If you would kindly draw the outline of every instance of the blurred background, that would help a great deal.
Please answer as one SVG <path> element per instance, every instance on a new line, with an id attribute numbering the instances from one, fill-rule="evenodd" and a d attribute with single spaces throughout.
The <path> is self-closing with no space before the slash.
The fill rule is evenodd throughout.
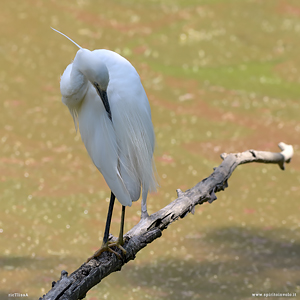
<path id="1" fill-rule="evenodd" d="M 280 141 L 294 145 L 295 156 L 284 172 L 276 165 L 253 164 L 239 167 L 229 181 L 229 188 L 218 194 L 218 201 L 196 207 L 195 214 L 176 222 L 165 231 L 162 237 L 141 251 L 135 260 L 124 266 L 121 272 L 112 274 L 87 294 L 87 300 L 106 299 L 253 299 L 252 293 L 285 292 L 300 294 L 300 164 L 299 151 L 300 117 L 300 5 L 298 0 L 194 0 L 136 1 L 130 0 L 102 1 L 88 0 L 66 1 L 23 0 L 19 1 L 2 1 L 0 13 L 0 187 L 0 299 L 7 299 L 9 293 L 28 293 L 28 299 L 36 299 L 51 289 L 51 282 L 59 279 L 60 271 L 64 269 L 70 273 L 76 269 L 101 245 L 110 192 L 103 178 L 89 158 L 67 108 L 62 104 L 59 86 L 60 76 L 75 56 L 77 49 L 71 42 L 51 30 L 51 26 L 65 33 L 82 46 L 91 50 L 103 48 L 118 52 L 130 61 L 138 71 L 150 101 L 157 143 L 155 159 L 160 179 L 160 187 L 157 193 L 148 196 L 148 206 L 151 214 L 176 198 L 176 188 L 186 190 L 209 175 L 221 162 L 220 153 L 239 152 L 249 149 L 279 152 L 277 145 Z M 137 224 L 140 217 L 140 201 L 126 211 L 125 232 Z M 118 235 L 121 205 L 116 204 L 110 233 Z"/>

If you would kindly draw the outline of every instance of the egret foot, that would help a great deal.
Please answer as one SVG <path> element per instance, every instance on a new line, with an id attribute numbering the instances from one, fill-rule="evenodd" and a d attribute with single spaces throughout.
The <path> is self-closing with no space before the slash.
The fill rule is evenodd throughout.
<path id="1" fill-rule="evenodd" d="M 110 248 L 115 246 L 117 247 L 125 254 L 126 254 L 126 250 L 123 248 L 121 244 L 119 244 L 119 241 L 115 242 L 113 242 L 107 241 L 109 242 L 104 243 L 101 248 L 96 251 L 92 256 L 88 258 L 86 262 L 88 262 L 92 259 L 97 257 L 101 255 L 100 254 L 106 251 L 114 253 L 120 260 L 122 258 L 120 254 L 112 249 Z"/>
<path id="2" fill-rule="evenodd" d="M 117 247 L 122 251 L 124 255 L 127 253 L 125 249 L 123 248 L 124 242 L 122 238 L 122 241 L 119 241 L 119 238 L 116 244 Z"/>

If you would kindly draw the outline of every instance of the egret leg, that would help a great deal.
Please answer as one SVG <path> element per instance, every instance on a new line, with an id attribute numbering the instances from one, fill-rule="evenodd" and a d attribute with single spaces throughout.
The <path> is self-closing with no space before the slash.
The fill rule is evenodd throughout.
<path id="1" fill-rule="evenodd" d="M 87 262 L 94 258 L 98 256 L 103 252 L 107 251 L 111 252 L 115 254 L 119 257 L 121 257 L 120 254 L 110 248 L 117 245 L 117 243 L 113 242 L 110 243 L 108 240 L 111 221 L 115 199 L 115 195 L 111 192 L 111 194 L 108 212 L 104 235 L 103 240 L 103 242 L 101 248 L 96 251 L 92 256 L 87 259 Z"/>
<path id="2" fill-rule="evenodd" d="M 147 201 L 148 189 L 144 189 L 143 187 L 142 193 L 142 197 L 141 212 L 141 218 L 143 219 L 149 217 L 149 215 L 147 211 Z"/>
<path id="3" fill-rule="evenodd" d="M 122 247 L 124 245 L 123 236 L 124 227 L 125 213 L 125 206 L 122 206 L 122 211 L 121 218 L 120 229 L 119 236 L 117 244 L 120 249 L 121 249 L 124 254 L 126 254 L 126 250 Z"/>
<path id="4" fill-rule="evenodd" d="M 115 200 L 115 196 L 112 191 L 111 194 L 109 206 L 107 217 L 107 219 L 105 229 L 103 240 L 103 245 L 107 243 L 108 241 L 109 233 L 111 222 L 112 215 L 113 213 L 113 209 Z"/>
<path id="5" fill-rule="evenodd" d="M 109 242 L 108 240 L 111 221 L 115 199 L 115 195 L 111 192 L 111 194 L 108 212 L 103 241 L 101 248 L 96 251 L 92 256 L 87 259 L 87 263 L 88 262 L 92 259 L 99 256 L 102 252 L 108 251 L 113 253 L 118 256 L 117 257 L 121 258 L 121 255 L 115 251 L 110 248 L 115 246 L 122 250 L 123 253 L 126 253 L 126 250 L 122 247 L 123 243 L 123 230 L 124 224 L 125 208 L 123 205 L 122 208 L 121 225 L 119 238 L 118 242 Z M 122 233 L 122 238 L 120 241 L 120 237 Z"/>

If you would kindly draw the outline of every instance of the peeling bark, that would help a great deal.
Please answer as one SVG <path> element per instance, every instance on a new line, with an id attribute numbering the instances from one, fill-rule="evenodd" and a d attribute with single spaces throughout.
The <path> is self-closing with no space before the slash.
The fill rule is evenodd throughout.
<path id="1" fill-rule="evenodd" d="M 285 163 L 289 163 L 293 155 L 293 147 L 281 142 L 278 146 L 282 151 L 278 153 L 250 150 L 240 153 L 228 154 L 224 153 L 220 155 L 223 161 L 219 167 L 215 168 L 212 174 L 198 183 L 192 188 L 184 192 L 177 188 L 177 194 L 178 198 L 160 210 L 149 217 L 141 220 L 138 224 L 125 234 L 124 238 L 125 242 L 124 247 L 127 252 L 125 256 L 119 249 L 114 250 L 122 254 L 122 259 L 117 258 L 115 254 L 108 252 L 104 252 L 98 257 L 91 260 L 80 267 L 69 276 L 66 271 L 62 271 L 60 279 L 56 282 L 52 282 L 52 289 L 40 299 L 47 300 L 75 300 L 84 298 L 88 291 L 111 273 L 116 271 L 120 271 L 123 265 L 130 261 L 135 259 L 137 252 L 162 235 L 162 231 L 168 227 L 171 223 L 180 218 L 184 218 L 189 212 L 194 212 L 195 206 L 207 202 L 211 203 L 217 199 L 216 193 L 223 190 L 228 187 L 228 179 L 238 165 L 255 162 L 278 164 L 281 169 L 285 170 Z M 117 239 L 110 234 L 110 240 L 115 240 Z"/>

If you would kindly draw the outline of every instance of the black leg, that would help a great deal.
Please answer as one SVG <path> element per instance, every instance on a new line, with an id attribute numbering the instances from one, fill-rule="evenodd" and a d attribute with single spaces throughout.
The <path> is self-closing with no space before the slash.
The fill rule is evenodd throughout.
<path id="1" fill-rule="evenodd" d="M 126 254 L 126 250 L 122 247 L 123 243 L 123 230 L 124 226 L 125 210 L 125 206 L 122 206 L 121 224 L 120 229 L 119 239 L 117 243 L 116 242 L 108 243 L 109 233 L 111 221 L 115 199 L 115 196 L 112 191 L 110 201 L 107 217 L 102 247 L 98 250 L 92 256 L 87 259 L 87 263 L 88 262 L 92 259 L 99 256 L 102 252 L 107 251 L 114 253 L 117 257 L 121 258 L 121 255 L 115 251 L 110 248 L 111 247 L 115 246 L 122 250 L 123 253 Z"/>
<path id="2" fill-rule="evenodd" d="M 118 243 L 122 246 L 124 244 L 123 241 L 123 231 L 124 227 L 125 213 L 125 206 L 122 206 L 122 210 L 121 219 L 120 227 L 119 238 Z"/>
<path id="3" fill-rule="evenodd" d="M 115 196 L 112 191 L 111 194 L 109 206 L 107 217 L 107 219 L 105 229 L 103 240 L 103 244 L 106 244 L 108 240 L 110 227 L 111 221 L 113 210 L 115 200 Z"/>

